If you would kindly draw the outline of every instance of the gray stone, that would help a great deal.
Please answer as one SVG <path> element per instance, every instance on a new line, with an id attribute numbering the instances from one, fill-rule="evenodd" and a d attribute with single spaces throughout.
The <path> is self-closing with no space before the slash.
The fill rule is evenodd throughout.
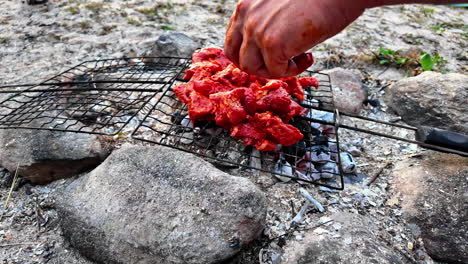
<path id="1" fill-rule="evenodd" d="M 329 216 L 334 221 L 328 225 L 306 232 L 303 240 L 288 243 L 284 249 L 283 263 L 288 264 L 306 264 L 313 263 L 330 264 L 387 263 L 395 264 L 408 262 L 402 255 L 390 247 L 378 236 L 379 228 L 376 223 L 376 220 L 356 214 L 340 212 Z M 342 227 L 336 233 L 336 226 Z"/>
<path id="2" fill-rule="evenodd" d="M 468 196 L 468 158 L 445 154 L 432 154 L 418 158 L 413 158 L 402 161 L 396 164 L 393 173 L 396 189 L 399 193 L 402 203 L 403 215 L 408 222 L 419 227 L 411 226 L 421 237 L 428 253 L 434 260 L 451 263 L 468 263 Z"/>
<path id="3" fill-rule="evenodd" d="M 102 263 L 218 263 L 238 253 L 242 247 L 257 238 L 261 232 L 265 223 L 267 204 L 264 194 L 260 191 L 247 179 L 231 176 L 217 169 L 202 159 L 187 153 L 159 146 L 149 147 L 127 146 L 111 154 L 102 164 L 93 171 L 70 184 L 57 197 L 57 208 L 62 220 L 61 224 L 63 232 L 73 246 L 90 259 Z"/>
<path id="4" fill-rule="evenodd" d="M 433 72 L 424 72 L 418 76 L 400 80 L 389 88 L 387 94 L 387 102 L 391 109 L 401 116 L 404 121 L 415 126 L 430 126 L 461 133 L 468 134 L 468 76 L 463 74 L 454 73 L 444 74 Z"/>
<path id="5" fill-rule="evenodd" d="M 46 130 L 16 129 L 2 129 L 0 132 L 0 166 L 7 168 L 13 175 L 18 166 L 18 174 L 37 184 L 45 184 L 57 179 L 73 176 L 86 171 L 92 169 L 102 162 L 109 153 L 109 149 L 105 146 L 98 136 L 94 135 L 68 132 L 62 132 Z M 29 124 L 33 127 L 38 127 L 42 125 L 41 120 L 36 120 Z M 54 126 L 52 121 L 49 125 Z"/>
<path id="6" fill-rule="evenodd" d="M 194 51 L 199 48 L 199 44 L 183 33 L 179 33 L 175 32 L 176 33 L 170 33 L 161 35 L 155 43 L 150 54 L 152 56 L 157 56 L 180 57 L 191 57 Z"/>
<path id="7" fill-rule="evenodd" d="M 336 68 L 329 70 L 323 72 L 329 74 L 331 80 L 331 84 L 333 88 L 334 103 L 336 108 L 341 112 L 352 114 L 359 114 L 362 109 L 362 105 L 367 97 L 366 93 L 363 89 L 362 81 L 358 74 L 354 70 L 350 70 L 341 68 Z"/>

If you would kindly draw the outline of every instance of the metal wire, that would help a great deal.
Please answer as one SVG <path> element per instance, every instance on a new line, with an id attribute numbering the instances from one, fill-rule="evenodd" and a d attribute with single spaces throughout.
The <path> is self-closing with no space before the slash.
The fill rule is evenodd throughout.
<path id="1" fill-rule="evenodd" d="M 20 128 L 75 132 L 108 135 L 116 135 L 131 122 L 144 117 L 143 109 L 151 100 L 155 100 L 156 96 L 169 87 L 188 64 L 190 60 L 178 58 L 134 58 L 130 59 L 115 59 L 88 61 L 80 64 L 41 83 L 12 86 L 12 85 L 0 87 L 0 94 L 6 94 L 7 98 L 0 102 L 0 129 L 13 129 Z"/>
<path id="2" fill-rule="evenodd" d="M 133 138 L 182 150 L 210 159 L 215 165 L 225 167 L 240 167 L 279 175 L 336 189 L 343 189 L 343 178 L 340 166 L 339 141 L 335 131 L 331 130 L 322 144 L 334 146 L 334 149 L 325 150 L 333 159 L 314 164 L 309 160 L 304 159 L 304 146 L 309 149 L 317 145 L 310 133 L 312 122 L 302 119 L 295 119 L 296 125 L 309 128 L 302 132 L 307 136 L 300 146 L 284 147 L 278 152 L 262 153 L 230 137 L 228 132 L 219 128 L 213 123 L 197 124 L 197 128 L 182 124 L 187 113 L 187 106 L 179 102 L 172 92 L 173 83 L 181 80 L 180 76 L 190 64 L 190 59 L 174 58 L 141 57 L 120 59 L 96 60 L 84 62 L 41 83 L 0 86 L 0 94 L 8 96 L 0 102 L 0 129 L 33 129 L 108 135 L 116 135 L 124 131 L 131 134 Z M 321 100 L 320 109 L 334 109 L 332 92 L 329 76 L 325 74 L 308 72 L 308 76 L 313 74 L 321 80 L 319 89 L 308 89 L 307 94 L 306 107 L 312 105 L 315 99 Z M 333 180 L 323 181 L 312 181 L 298 177 L 292 173 L 301 170 L 304 175 L 315 173 L 315 167 L 322 167 L 331 162 L 337 170 L 331 172 Z M 278 166 L 281 161 L 285 162 L 279 170 Z M 283 171 L 290 171 L 289 175 Z"/>
<path id="3" fill-rule="evenodd" d="M 274 174 L 283 177 L 336 189 L 342 190 L 344 186 L 343 174 L 339 165 L 341 160 L 338 136 L 334 125 L 335 113 L 331 116 L 332 125 L 328 127 L 328 137 L 322 136 L 320 144 L 314 140 L 315 136 L 311 134 L 311 125 L 318 126 L 318 122 L 312 122 L 306 117 L 295 118 L 293 122 L 305 136 L 303 141 L 291 147 L 283 147 L 278 151 L 266 153 L 258 151 L 231 137 L 228 131 L 219 128 L 212 122 L 196 122 L 194 126 L 188 118 L 187 105 L 181 103 L 177 98 L 170 88 L 163 92 L 159 99 L 153 106 L 151 110 L 141 122 L 132 134 L 134 139 L 165 146 L 192 153 L 208 159 L 218 166 L 225 167 L 237 167 Z M 317 103 L 314 100 L 320 100 L 320 109 L 335 109 L 330 78 L 327 74 L 315 72 L 307 72 L 306 75 L 319 78 L 319 89 L 309 88 L 306 92 L 306 100 L 302 102 L 302 106 L 310 106 Z M 327 167 L 337 168 L 329 173 L 328 179 L 308 180 L 299 176 L 298 172 L 304 175 L 321 174 L 314 169 Z M 313 152 L 313 148 L 319 148 L 331 158 L 318 162 L 305 158 L 305 152 Z M 279 169 L 279 162 L 284 161 L 283 167 Z"/>

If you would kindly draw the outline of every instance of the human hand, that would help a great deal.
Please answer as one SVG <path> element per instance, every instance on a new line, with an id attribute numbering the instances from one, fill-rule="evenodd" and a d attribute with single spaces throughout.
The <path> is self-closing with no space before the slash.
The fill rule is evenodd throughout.
<path id="1" fill-rule="evenodd" d="M 240 0 L 228 26 L 224 47 L 226 55 L 241 69 L 251 74 L 269 78 L 278 78 L 296 75 L 302 72 L 312 65 L 313 58 L 311 53 L 305 53 L 308 49 L 338 33 L 362 14 L 366 6 L 366 0 L 357 0 L 353 1 L 345 0 Z"/>

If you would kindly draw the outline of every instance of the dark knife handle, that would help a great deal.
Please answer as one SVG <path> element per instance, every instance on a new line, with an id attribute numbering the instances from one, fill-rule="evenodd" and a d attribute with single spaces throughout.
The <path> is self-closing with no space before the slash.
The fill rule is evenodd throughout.
<path id="1" fill-rule="evenodd" d="M 457 150 L 468 153 L 468 136 L 462 134 L 444 130 L 430 127 L 426 127 L 418 127 L 416 134 L 416 139 L 421 142 L 427 144 L 441 147 L 451 149 Z"/>

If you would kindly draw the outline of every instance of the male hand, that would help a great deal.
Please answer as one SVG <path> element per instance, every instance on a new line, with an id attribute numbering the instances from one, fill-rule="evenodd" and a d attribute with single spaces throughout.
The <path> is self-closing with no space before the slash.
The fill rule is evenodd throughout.
<path id="1" fill-rule="evenodd" d="M 297 75 L 312 65 L 313 58 L 311 53 L 305 53 L 308 49 L 338 33 L 362 14 L 366 6 L 367 0 L 240 0 L 228 26 L 224 47 L 226 55 L 241 69 L 251 74 L 269 78 L 279 78 Z"/>

